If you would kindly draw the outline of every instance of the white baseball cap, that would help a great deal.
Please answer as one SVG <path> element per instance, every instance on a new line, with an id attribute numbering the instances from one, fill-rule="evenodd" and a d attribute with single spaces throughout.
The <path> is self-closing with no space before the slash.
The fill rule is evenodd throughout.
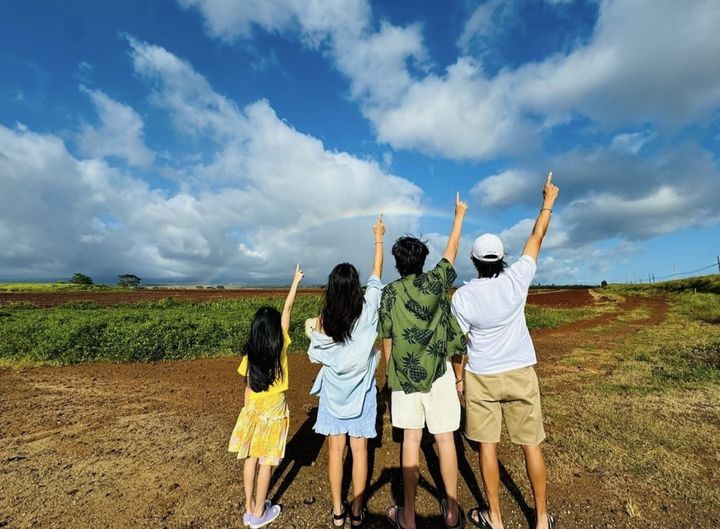
<path id="1" fill-rule="evenodd" d="M 484 262 L 496 262 L 502 260 L 504 256 L 504 251 L 503 244 L 500 238 L 493 234 L 486 233 L 478 237 L 473 244 L 471 254 L 474 258 Z"/>

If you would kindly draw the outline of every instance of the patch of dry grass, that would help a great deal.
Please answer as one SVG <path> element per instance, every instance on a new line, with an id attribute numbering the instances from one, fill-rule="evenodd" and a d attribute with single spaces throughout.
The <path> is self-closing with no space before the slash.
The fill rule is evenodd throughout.
<path id="1" fill-rule="evenodd" d="M 667 498 L 672 502 L 686 502 L 702 513 L 720 512 L 720 479 L 713 470 L 720 464 L 720 369 L 716 362 L 716 344 L 720 344 L 720 326 L 706 323 L 697 317 L 697 301 L 689 312 L 685 296 L 674 298 L 671 309 L 661 324 L 638 328 L 636 332 L 621 334 L 621 329 L 651 317 L 648 309 L 635 309 L 619 316 L 613 323 L 587 333 L 594 336 L 559 361 L 557 372 L 543 378 L 544 406 L 549 437 L 548 449 L 552 482 L 568 480 L 579 470 L 602 477 L 603 493 L 615 497 L 630 518 L 641 519 L 645 510 L 634 498 L 627 497 L 627 490 L 643 491 L 651 497 Z"/>

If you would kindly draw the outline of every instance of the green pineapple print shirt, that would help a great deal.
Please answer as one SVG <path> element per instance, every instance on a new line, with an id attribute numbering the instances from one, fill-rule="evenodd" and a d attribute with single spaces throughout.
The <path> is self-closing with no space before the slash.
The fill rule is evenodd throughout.
<path id="1" fill-rule="evenodd" d="M 419 275 L 412 274 L 388 284 L 383 290 L 379 315 L 379 338 L 392 338 L 392 352 L 388 366 L 388 385 L 393 390 L 407 393 L 428 392 L 434 382 L 446 372 L 446 359 L 453 355 L 466 353 L 466 340 L 455 318 L 451 313 L 448 292 L 458 275 L 450 262 L 443 258 L 434 269 Z"/>

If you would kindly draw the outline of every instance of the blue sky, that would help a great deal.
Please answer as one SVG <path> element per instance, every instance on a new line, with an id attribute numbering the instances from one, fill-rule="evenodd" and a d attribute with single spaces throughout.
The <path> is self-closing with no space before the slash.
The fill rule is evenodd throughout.
<path id="1" fill-rule="evenodd" d="M 148 278 L 191 282 L 286 283 L 296 260 L 303 265 L 311 282 L 321 282 L 336 262 L 351 261 L 367 274 L 373 249 L 370 228 L 375 212 L 384 211 L 390 239 L 408 231 L 428 239 L 434 260 L 442 253 L 456 190 L 471 203 L 458 263 L 461 278 L 470 278 L 469 247 L 474 237 L 488 230 L 502 235 L 511 259 L 518 255 L 537 211 L 545 172 L 552 168 L 561 192 L 540 264 L 538 281 L 560 283 L 613 281 L 669 275 L 709 267 L 720 250 L 720 62 L 720 6 L 712 0 L 674 1 L 517 0 L 474 2 L 247 0 L 159 0 L 151 2 L 5 2 L 0 26 L 0 279 L 59 279 L 80 270 L 102 280 L 128 271 Z M 388 243 L 388 277 L 394 276 Z"/>

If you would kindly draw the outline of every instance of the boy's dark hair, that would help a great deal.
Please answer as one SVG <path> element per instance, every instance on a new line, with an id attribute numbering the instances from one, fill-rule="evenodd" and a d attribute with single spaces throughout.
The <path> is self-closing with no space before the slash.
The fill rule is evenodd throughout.
<path id="1" fill-rule="evenodd" d="M 362 312 L 364 301 L 364 296 L 356 268 L 348 263 L 341 263 L 336 266 L 329 275 L 324 297 L 324 305 L 322 311 L 322 326 L 324 333 L 336 342 L 345 342 L 350 338 L 352 329 Z"/>
<path id="2" fill-rule="evenodd" d="M 279 379 L 284 376 L 281 366 L 281 354 L 284 343 L 281 321 L 281 314 L 273 307 L 261 307 L 255 314 L 251 325 L 250 334 L 244 350 L 248 357 L 248 371 L 247 382 L 253 392 L 264 392 Z"/>
<path id="3" fill-rule="evenodd" d="M 504 259 L 494 262 L 481 261 L 473 256 L 470 257 L 478 273 L 478 278 L 491 278 L 498 277 L 505 269 L 508 265 Z"/>
<path id="4" fill-rule="evenodd" d="M 396 264 L 396 268 L 402 277 L 413 274 L 417 275 L 422 274 L 425 260 L 429 252 L 426 243 L 415 237 L 409 236 L 404 236 L 397 239 L 392 248 L 392 253 L 395 259 Z"/>

